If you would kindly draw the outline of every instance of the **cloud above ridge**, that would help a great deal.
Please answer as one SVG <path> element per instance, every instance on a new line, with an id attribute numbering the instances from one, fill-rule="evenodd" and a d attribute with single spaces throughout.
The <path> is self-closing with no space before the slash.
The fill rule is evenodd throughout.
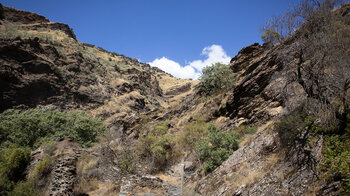
<path id="1" fill-rule="evenodd" d="M 229 63 L 231 58 L 228 56 L 222 46 L 214 44 L 203 49 L 201 55 L 205 56 L 207 57 L 203 60 L 195 60 L 190 62 L 183 66 L 179 63 L 175 61 L 169 59 L 165 57 L 159 58 L 157 58 L 151 62 L 149 62 L 150 65 L 158 68 L 174 76 L 179 78 L 183 78 L 198 79 L 201 74 L 202 69 L 206 66 L 209 66 L 213 64 L 218 62 L 222 63 L 227 64 Z"/>

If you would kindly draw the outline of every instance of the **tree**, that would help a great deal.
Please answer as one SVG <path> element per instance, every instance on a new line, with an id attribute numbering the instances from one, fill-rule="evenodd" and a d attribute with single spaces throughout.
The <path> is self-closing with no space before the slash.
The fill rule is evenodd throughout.
<path id="1" fill-rule="evenodd" d="M 234 74 L 232 70 L 230 69 L 229 65 L 222 64 L 220 63 L 213 64 L 215 65 L 205 67 L 202 72 L 202 76 L 199 79 L 199 83 L 196 87 L 197 94 L 198 93 L 202 95 L 209 96 L 219 92 L 219 91 L 226 90 L 233 88 L 234 84 Z"/>
<path id="2" fill-rule="evenodd" d="M 266 43 L 273 43 L 273 44 L 278 42 L 280 40 L 280 36 L 274 29 L 270 28 L 271 29 L 266 29 L 264 34 L 261 37 L 265 44 Z"/>
<path id="3" fill-rule="evenodd" d="M 343 0 L 302 0 L 301 2 L 287 11 L 282 15 L 273 17 L 267 20 L 266 24 L 261 30 L 263 34 L 261 39 L 266 43 L 273 43 L 278 41 L 282 41 L 286 38 L 292 35 L 298 29 L 303 25 L 307 25 L 308 28 L 304 27 L 304 30 L 308 30 L 312 32 L 318 28 L 322 27 L 322 20 L 326 14 L 330 15 L 330 12 L 333 8 L 342 4 Z M 270 37 L 274 39 L 265 39 Z"/>
<path id="4" fill-rule="evenodd" d="M 333 121 L 332 123 L 340 123 L 340 127 L 345 127 L 346 115 L 350 112 L 349 105 L 350 73 L 350 52 L 348 49 L 350 46 L 350 27 L 347 20 L 335 11 L 330 10 L 340 1 L 334 1 L 326 0 L 324 1 L 312 1 L 313 5 L 308 1 L 303 1 L 301 5 L 293 13 L 305 18 L 305 22 L 292 38 L 293 42 L 286 42 L 284 49 L 280 50 L 278 58 L 285 66 L 286 69 L 293 70 L 293 74 L 289 74 L 289 84 L 296 82 L 303 88 L 307 96 L 308 101 L 307 106 L 324 124 Z"/>

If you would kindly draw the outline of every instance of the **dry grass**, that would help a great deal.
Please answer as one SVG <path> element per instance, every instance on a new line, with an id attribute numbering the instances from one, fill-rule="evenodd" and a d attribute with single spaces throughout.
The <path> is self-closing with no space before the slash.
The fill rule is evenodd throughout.
<path id="1" fill-rule="evenodd" d="M 239 147 L 241 147 L 248 144 L 253 140 L 257 133 L 264 132 L 265 135 L 268 135 L 265 133 L 269 133 L 270 134 L 273 129 L 273 122 L 275 121 L 271 120 L 262 125 L 258 127 L 256 133 L 254 134 L 247 134 L 244 138 L 239 144 Z"/>
<path id="2" fill-rule="evenodd" d="M 113 119 L 117 119 L 126 116 L 136 112 L 129 107 L 131 105 L 135 105 L 135 99 L 143 99 L 144 97 L 137 91 L 132 91 L 132 92 L 116 97 L 113 98 L 107 102 L 107 103 L 96 109 L 91 111 L 91 115 L 95 116 L 102 113 L 106 113 L 113 114 L 108 119 L 107 117 L 106 122 L 113 122 Z"/>
<path id="3" fill-rule="evenodd" d="M 6 22 L 4 22 L 0 27 L 0 33 L 1 37 L 6 38 L 13 38 L 20 37 L 25 39 L 28 38 L 32 38 L 37 37 L 41 40 L 46 42 L 50 42 L 56 44 L 66 42 L 75 42 L 75 40 L 71 38 L 65 33 L 64 32 L 59 30 L 43 29 L 33 30 L 29 30 L 25 27 L 29 26 L 16 23 Z"/>
<path id="4" fill-rule="evenodd" d="M 84 152 L 83 152 L 80 157 L 77 163 L 77 169 L 76 167 L 77 173 L 78 175 L 83 177 L 87 175 L 88 171 L 97 165 L 98 161 L 95 156 L 88 154 L 90 153 Z"/>
<path id="5" fill-rule="evenodd" d="M 117 88 L 118 86 L 122 86 L 120 85 L 127 83 L 125 84 L 129 84 L 129 82 L 121 78 L 113 78 L 110 82 L 110 86 L 113 88 Z"/>
<path id="6" fill-rule="evenodd" d="M 169 175 L 159 174 L 155 175 L 162 180 L 171 184 L 175 184 L 179 185 L 181 183 L 180 179 Z"/>
<path id="7" fill-rule="evenodd" d="M 77 184 L 74 185 L 74 187 L 73 191 L 74 195 L 82 195 L 95 190 L 98 189 L 99 189 L 99 183 L 97 179 L 95 178 L 80 178 Z"/>
<path id="8" fill-rule="evenodd" d="M 163 73 L 159 73 L 158 75 L 157 73 L 157 80 L 159 81 L 159 85 L 163 92 L 166 92 L 175 87 L 179 87 L 187 84 L 188 83 L 192 83 L 192 85 L 194 85 L 198 83 L 198 81 L 195 81 L 187 79 L 181 79 L 173 77 L 172 77 L 168 74 Z"/>
<path id="9" fill-rule="evenodd" d="M 197 84 L 199 82 L 187 79 L 181 79 L 173 77 L 168 74 L 164 73 L 157 73 L 156 77 L 159 82 L 159 85 L 163 92 L 165 94 L 172 89 L 180 87 L 185 85 L 189 83 L 191 83 L 191 89 L 188 91 L 172 96 L 165 96 L 167 101 L 166 102 L 162 100 L 158 100 L 161 105 L 163 108 L 172 109 L 179 109 L 181 103 L 185 97 L 192 93 L 193 93 L 193 86 Z"/>
<path id="10" fill-rule="evenodd" d="M 280 153 L 274 153 L 276 154 L 271 154 L 268 158 L 257 165 L 251 165 L 250 166 L 248 162 L 243 162 L 236 170 L 236 171 L 229 176 L 224 179 L 225 184 L 230 185 L 230 190 L 231 190 L 233 194 L 240 186 L 244 185 L 248 185 L 253 183 L 267 174 L 272 171 L 277 163 L 281 158 L 282 157 Z"/>
<path id="11" fill-rule="evenodd" d="M 164 195 L 166 194 L 164 190 L 155 189 L 151 189 L 147 187 L 142 187 L 144 188 L 140 188 L 136 190 L 133 190 L 132 192 L 133 194 L 131 195 L 136 195 L 151 194 L 160 195 Z"/>
<path id="12" fill-rule="evenodd" d="M 112 196 L 119 195 L 120 189 L 120 185 L 117 185 L 119 184 L 108 181 L 104 181 L 106 182 L 99 182 L 98 187 L 98 188 L 89 192 L 85 192 L 90 196 Z"/>

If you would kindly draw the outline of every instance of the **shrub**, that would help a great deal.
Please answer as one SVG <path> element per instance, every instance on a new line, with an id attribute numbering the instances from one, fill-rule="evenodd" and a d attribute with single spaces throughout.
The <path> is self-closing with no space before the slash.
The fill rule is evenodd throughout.
<path id="1" fill-rule="evenodd" d="M 30 109 L 25 111 L 15 110 L 8 110 L 0 114 L 0 144 L 6 145 L 6 143 L 13 143 L 21 146 L 38 147 L 42 138 L 50 138 L 57 137 L 70 138 L 79 143 L 87 146 L 96 141 L 98 135 L 106 130 L 106 127 L 100 119 L 95 119 L 86 115 L 84 112 L 63 112 L 56 110 L 48 110 L 44 111 L 39 109 Z"/>
<path id="2" fill-rule="evenodd" d="M 326 18 L 330 18 L 329 14 L 332 9 L 340 5 L 344 1 L 340 0 L 312 0 L 314 1 L 306 0 L 301 0 L 300 2 L 282 15 L 273 17 L 267 21 L 265 26 L 261 29 L 263 33 L 262 38 L 265 43 L 274 43 L 282 40 L 288 37 L 294 33 L 297 29 L 301 30 L 302 25 L 306 22 L 308 27 L 303 32 L 312 32 L 318 29 L 323 26 Z"/>
<path id="3" fill-rule="evenodd" d="M 232 131 L 225 132 L 221 132 L 220 129 L 211 124 L 208 128 L 207 133 L 208 138 L 205 140 L 201 140 L 198 144 L 197 149 L 200 154 L 200 160 L 203 164 L 203 168 L 204 168 L 206 172 L 210 172 L 217 168 L 224 161 L 236 150 L 238 149 L 238 144 L 237 139 L 238 137 L 236 132 Z"/>
<path id="4" fill-rule="evenodd" d="M 29 180 L 27 181 L 22 181 L 16 184 L 16 185 L 12 191 L 7 194 L 10 196 L 35 196 L 40 195 L 36 189 L 34 180 Z"/>
<path id="5" fill-rule="evenodd" d="M 0 150 L 0 195 L 4 195 L 13 189 L 15 183 L 19 181 L 24 179 L 25 175 L 24 174 L 26 167 L 30 160 L 30 149 L 25 147 L 20 147 L 13 145 L 12 145 L 7 148 L 4 148 Z"/>
<path id="6" fill-rule="evenodd" d="M 33 174 L 34 179 L 41 179 L 45 177 L 50 174 L 51 171 L 53 167 L 52 165 L 53 159 L 50 157 L 46 157 L 46 158 L 38 163 L 34 169 Z"/>
<path id="7" fill-rule="evenodd" d="M 345 129 L 343 134 L 337 134 L 338 131 L 332 131 L 334 132 L 326 131 L 327 135 L 325 138 L 325 147 L 323 151 L 324 157 L 323 162 L 321 168 L 326 174 L 326 178 L 329 179 L 333 173 L 339 174 L 342 183 L 341 190 L 348 193 L 350 192 L 350 135 L 350 114 L 347 117 L 347 125 Z"/>
<path id="8" fill-rule="evenodd" d="M 199 83 L 196 87 L 197 94 L 198 93 L 202 95 L 209 96 L 224 90 L 227 90 L 233 88 L 234 84 L 234 74 L 232 70 L 230 69 L 229 65 L 221 64 L 222 63 L 217 63 L 214 65 L 205 67 L 202 72 L 202 76 L 199 79 Z"/>
<path id="9" fill-rule="evenodd" d="M 123 174 L 130 173 L 134 173 L 135 171 L 135 160 L 134 153 L 132 150 L 128 149 L 124 149 L 117 151 L 117 153 L 116 153 L 119 158 L 118 161 L 118 166 Z"/>
<path id="10" fill-rule="evenodd" d="M 270 28 L 271 29 L 265 29 L 263 30 L 264 34 L 261 36 L 261 40 L 262 39 L 264 43 L 276 43 L 280 40 L 280 36 L 275 30 Z"/>
<path id="11" fill-rule="evenodd" d="M 141 138 L 139 143 L 138 144 L 138 148 L 141 153 L 141 154 L 152 157 L 153 162 L 154 166 L 155 165 L 160 169 L 164 166 L 171 157 L 173 155 L 174 137 L 169 133 L 168 132 L 168 127 L 167 122 L 163 122 L 153 128 L 146 136 L 142 137 Z"/>
<path id="12" fill-rule="evenodd" d="M 176 138 L 176 142 L 179 148 L 186 150 L 190 150 L 195 149 L 195 148 L 197 144 L 198 140 L 202 139 L 205 135 L 208 127 L 208 123 L 206 123 L 203 119 L 199 119 L 185 125 L 184 127 L 179 133 Z"/>
<path id="13" fill-rule="evenodd" d="M 299 133 L 305 128 L 307 124 L 306 122 L 307 114 L 302 110 L 304 109 L 300 107 L 291 113 L 287 115 L 282 117 L 280 121 L 276 124 L 276 129 L 281 142 L 282 146 L 287 147 L 289 148 L 292 144 Z"/>

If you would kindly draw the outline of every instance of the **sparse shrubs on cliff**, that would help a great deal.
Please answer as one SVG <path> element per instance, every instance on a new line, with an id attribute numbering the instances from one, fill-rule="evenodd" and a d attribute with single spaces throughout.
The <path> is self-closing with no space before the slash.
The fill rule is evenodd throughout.
<path id="1" fill-rule="evenodd" d="M 178 147 L 181 151 L 183 150 L 187 150 L 192 151 L 196 146 L 198 141 L 202 139 L 206 134 L 207 129 L 209 123 L 205 122 L 203 118 L 198 118 L 200 119 L 195 119 L 194 121 L 190 122 L 184 126 L 184 128 L 177 134 L 176 138 L 176 142 Z"/>
<path id="2" fill-rule="evenodd" d="M 306 22 L 307 24 L 307 28 L 306 25 L 303 33 L 312 33 L 322 28 L 330 16 L 330 11 L 335 7 L 339 5 L 344 1 L 340 0 L 312 0 L 314 1 L 306 0 L 301 0 L 297 5 L 293 7 L 282 15 L 273 17 L 267 21 L 265 26 L 261 29 L 263 34 L 261 37 L 265 43 L 273 43 L 281 41 L 290 36 Z"/>
<path id="3" fill-rule="evenodd" d="M 346 122 L 346 126 L 344 130 L 334 129 L 335 128 L 327 129 L 318 129 L 318 133 L 325 135 L 325 146 L 323 150 L 324 157 L 323 162 L 321 166 L 321 170 L 324 171 L 325 176 L 327 180 L 335 180 L 331 178 L 340 178 L 341 184 L 341 190 L 347 193 L 350 193 L 350 116 L 348 113 Z"/>
<path id="4" fill-rule="evenodd" d="M 207 135 L 208 138 L 199 142 L 197 149 L 200 154 L 200 160 L 203 164 L 203 168 L 206 172 L 210 172 L 217 168 L 224 161 L 236 150 L 238 149 L 238 136 L 235 131 L 231 131 L 223 132 L 212 124 L 208 126 Z"/>
<path id="5" fill-rule="evenodd" d="M 308 117 L 306 113 L 301 106 L 294 111 L 291 113 L 287 115 L 282 117 L 279 122 L 276 123 L 276 129 L 278 133 L 282 146 L 289 148 L 292 144 L 299 133 L 305 128 L 307 124 L 304 120 Z"/>
<path id="6" fill-rule="evenodd" d="M 274 29 L 270 28 L 271 29 L 264 29 L 263 32 L 265 32 L 261 35 L 261 39 L 262 39 L 264 43 L 273 43 L 273 44 L 278 42 L 280 40 L 280 36 Z"/>
<path id="7" fill-rule="evenodd" d="M 228 90 L 234 87 L 234 74 L 232 70 L 230 69 L 229 65 L 222 64 L 220 63 L 213 64 L 215 65 L 205 67 L 202 71 L 202 75 L 199 79 L 199 83 L 196 87 L 197 94 L 198 93 L 202 95 L 209 96 L 210 96 L 215 94 L 221 91 Z"/>
<path id="8" fill-rule="evenodd" d="M 340 189 L 344 192 L 350 192 L 350 119 L 350 115 L 348 114 L 345 122 L 346 126 L 342 128 L 342 123 L 334 124 L 325 122 L 321 122 L 315 118 L 307 114 L 305 108 L 301 106 L 289 114 L 281 118 L 281 120 L 277 123 L 276 128 L 278 132 L 282 146 L 289 148 L 289 150 L 302 147 L 294 144 L 302 144 L 302 146 L 312 145 L 312 138 L 322 135 L 324 139 L 323 158 L 320 168 L 321 173 L 326 181 L 340 181 L 341 184 Z M 314 164 L 310 162 L 309 164 Z"/>
<path id="9" fill-rule="evenodd" d="M 147 135 L 140 138 L 140 142 L 138 144 L 137 148 L 140 154 L 147 157 L 151 157 L 153 165 L 157 167 L 158 169 L 162 169 L 166 164 L 169 159 L 173 156 L 174 140 L 174 136 L 168 132 L 168 126 L 167 122 L 162 122 L 153 128 Z"/>

